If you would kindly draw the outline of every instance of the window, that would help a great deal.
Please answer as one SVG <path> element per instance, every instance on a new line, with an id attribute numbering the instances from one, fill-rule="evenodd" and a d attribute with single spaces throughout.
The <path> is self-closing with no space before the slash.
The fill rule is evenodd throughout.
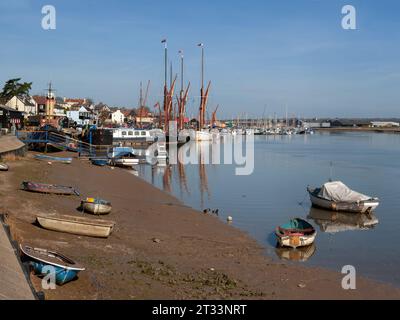
<path id="1" fill-rule="evenodd" d="M 133 131 L 129 131 L 128 134 L 129 136 L 133 136 Z"/>
<path id="2" fill-rule="evenodd" d="M 125 136 L 127 135 L 127 132 L 126 131 L 122 131 L 122 135 Z"/>
<path id="3" fill-rule="evenodd" d="M 146 132 L 144 131 L 142 131 L 141 134 L 142 136 L 146 136 Z"/>
<path id="4" fill-rule="evenodd" d="M 139 136 L 139 132 L 135 131 L 135 136 Z"/>

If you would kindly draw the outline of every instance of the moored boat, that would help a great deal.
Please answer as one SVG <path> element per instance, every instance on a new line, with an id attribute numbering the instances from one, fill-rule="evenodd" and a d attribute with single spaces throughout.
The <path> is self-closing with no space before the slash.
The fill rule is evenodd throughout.
<path id="1" fill-rule="evenodd" d="M 46 276 L 49 271 L 49 267 L 53 267 L 55 271 L 56 282 L 58 285 L 62 285 L 75 279 L 80 271 L 84 271 L 86 269 L 75 262 L 71 259 L 59 253 L 45 249 L 37 248 L 21 244 L 20 249 L 23 254 L 29 261 L 35 273 L 40 276 Z"/>
<path id="2" fill-rule="evenodd" d="M 290 220 L 290 222 L 280 226 L 276 228 L 275 232 L 280 246 L 285 247 L 290 247 L 294 248 L 308 246 L 314 243 L 317 233 L 313 226 L 305 220 L 299 218 L 295 218 Z"/>
<path id="3" fill-rule="evenodd" d="M 326 183 L 320 188 L 315 188 L 307 187 L 308 192 L 313 206 L 334 211 L 357 213 L 368 213 L 374 211 L 379 205 L 379 199 L 362 194 L 352 190 L 340 181 Z"/>
<path id="4" fill-rule="evenodd" d="M 37 216 L 37 220 L 40 225 L 44 228 L 49 230 L 80 235 L 92 237 L 105 238 L 109 237 L 115 225 L 116 222 L 97 219 L 90 219 L 82 217 L 64 215 L 52 214 L 43 214 Z"/>
<path id="5" fill-rule="evenodd" d="M 139 158 L 132 152 L 125 152 L 120 154 L 112 159 L 111 160 L 111 164 L 114 166 L 128 167 L 132 168 L 134 165 L 138 165 L 140 162 Z"/>
<path id="6" fill-rule="evenodd" d="M 106 215 L 110 213 L 112 209 L 112 207 L 111 203 L 105 200 L 97 198 L 86 198 L 88 199 L 82 201 L 81 204 L 82 209 L 85 211 L 95 215 Z"/>
<path id="7" fill-rule="evenodd" d="M 37 183 L 33 182 L 25 181 L 22 183 L 22 187 L 25 191 L 29 191 L 31 192 L 48 194 L 67 195 L 75 195 L 79 196 L 79 192 L 72 187 L 48 184 Z"/>
<path id="8" fill-rule="evenodd" d="M 8 165 L 4 163 L 0 163 L 0 171 L 8 171 L 9 170 L 9 166 Z"/>
<path id="9" fill-rule="evenodd" d="M 109 164 L 109 160 L 107 159 L 92 159 L 91 161 L 93 165 L 100 166 L 105 166 Z"/>
<path id="10" fill-rule="evenodd" d="M 36 156 L 35 154 L 35 159 L 45 161 L 54 162 L 58 162 L 66 164 L 71 164 L 73 159 L 72 158 L 64 157 L 59 157 L 49 156 L 41 154 L 37 154 Z"/>

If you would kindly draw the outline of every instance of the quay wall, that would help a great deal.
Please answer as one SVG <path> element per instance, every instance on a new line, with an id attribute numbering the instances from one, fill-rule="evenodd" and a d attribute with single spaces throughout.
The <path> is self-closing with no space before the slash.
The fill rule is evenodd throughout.
<path id="1" fill-rule="evenodd" d="M 27 150 L 27 146 L 21 141 L 16 137 L 12 135 L 7 135 L 3 136 L 0 136 L 0 158 L 11 154 L 17 156 L 23 156 L 25 155 Z"/>

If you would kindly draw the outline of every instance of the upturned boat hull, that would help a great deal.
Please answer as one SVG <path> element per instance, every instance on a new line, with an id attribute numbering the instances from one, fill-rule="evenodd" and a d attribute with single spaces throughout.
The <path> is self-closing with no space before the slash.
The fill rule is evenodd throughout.
<path id="1" fill-rule="evenodd" d="M 8 171 L 9 170 L 9 166 L 7 164 L 1 163 L 0 164 L 0 171 Z"/>
<path id="2" fill-rule="evenodd" d="M 79 195 L 79 192 L 74 189 L 74 188 L 66 186 L 53 185 L 49 184 L 33 183 L 35 182 L 23 181 L 22 186 L 23 190 L 31 192 L 48 194 L 65 195 Z"/>
<path id="3" fill-rule="evenodd" d="M 90 237 L 107 238 L 109 237 L 115 225 L 115 223 L 111 221 L 100 220 L 96 219 L 88 219 L 80 217 L 59 215 L 38 215 L 37 218 L 38 223 L 44 228 L 49 230 L 73 234 L 86 236 Z"/>
<path id="4" fill-rule="evenodd" d="M 367 213 L 372 212 L 379 206 L 379 202 L 377 199 L 373 199 L 364 201 L 352 202 L 336 202 L 325 199 L 319 197 L 315 194 L 313 189 L 308 188 L 308 191 L 312 205 L 315 207 L 329 210 L 333 211 L 353 213 Z"/>

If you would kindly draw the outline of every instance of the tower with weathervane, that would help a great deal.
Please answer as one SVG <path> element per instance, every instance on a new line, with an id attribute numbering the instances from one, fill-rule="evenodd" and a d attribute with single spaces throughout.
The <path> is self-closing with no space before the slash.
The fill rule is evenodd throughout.
<path id="1" fill-rule="evenodd" d="M 54 91 L 52 88 L 52 84 L 50 81 L 48 88 L 48 90 L 46 98 L 46 120 L 48 121 L 52 119 L 53 119 L 55 102 L 55 98 Z"/>

